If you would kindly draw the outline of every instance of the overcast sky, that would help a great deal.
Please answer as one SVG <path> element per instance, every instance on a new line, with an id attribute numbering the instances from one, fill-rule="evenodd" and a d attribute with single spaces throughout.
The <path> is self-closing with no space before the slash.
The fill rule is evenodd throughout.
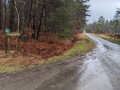
<path id="1" fill-rule="evenodd" d="M 115 13 L 118 7 L 119 9 L 120 7 L 120 0 L 90 0 L 89 4 L 92 6 L 89 8 L 90 12 L 88 13 L 92 16 L 88 17 L 89 22 L 88 20 L 89 23 L 95 21 L 97 21 L 100 16 L 103 16 L 106 20 L 110 20 L 114 18 Z"/>

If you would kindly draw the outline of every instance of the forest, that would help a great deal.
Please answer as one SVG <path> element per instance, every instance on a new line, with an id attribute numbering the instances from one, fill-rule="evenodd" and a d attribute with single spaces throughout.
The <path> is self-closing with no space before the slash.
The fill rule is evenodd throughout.
<path id="1" fill-rule="evenodd" d="M 120 0 L 0 0 L 0 90 L 120 90 Z"/>
<path id="2" fill-rule="evenodd" d="M 12 31 L 10 32 L 18 32 L 22 33 L 24 30 L 26 33 L 30 33 L 30 31 L 27 31 L 31 29 L 34 33 L 32 36 L 34 39 L 39 39 L 40 37 L 40 33 L 49 33 L 49 32 L 58 34 L 60 38 L 67 38 L 71 36 L 75 31 L 81 30 L 82 29 L 86 22 L 86 16 L 88 16 L 86 12 L 88 11 L 89 5 L 85 4 L 90 0 L 0 0 L 0 30 L 4 30 L 7 28 L 8 28 Z"/>
<path id="3" fill-rule="evenodd" d="M 109 20 L 107 20 L 102 16 L 97 19 L 99 20 L 89 24 L 87 24 L 85 28 L 86 28 L 87 32 L 96 33 L 100 34 L 99 33 L 103 34 L 107 33 L 105 34 L 109 34 L 113 35 L 111 34 L 116 35 L 120 35 L 120 9 L 119 7 L 116 11 L 115 16 L 114 14 L 113 20 L 107 21 Z"/>
<path id="4" fill-rule="evenodd" d="M 0 0 L 0 59 L 0 63 L 1 67 L 3 68 L 6 63 L 8 63 L 8 68 L 10 63 L 10 67 L 15 65 L 19 64 L 21 69 L 24 69 L 20 66 L 26 65 L 30 65 L 42 63 L 47 62 L 48 59 L 53 57 L 62 55 L 66 52 L 68 51 L 68 52 L 69 56 L 63 56 L 65 57 L 69 57 L 73 56 L 70 54 L 74 55 L 73 51 L 69 51 L 70 49 L 74 47 L 77 43 L 78 40 L 82 43 L 78 45 L 81 45 L 76 47 L 81 49 L 74 49 L 75 51 L 77 50 L 81 50 L 80 53 L 84 52 L 89 50 L 89 47 L 85 48 L 84 46 L 89 44 L 88 41 L 92 44 L 88 39 L 89 38 L 82 34 L 84 26 L 86 25 L 86 17 L 89 16 L 88 13 L 90 5 L 88 5 L 89 0 Z M 15 71 L 13 69 L 15 69 L 13 66 L 11 71 Z M 4 69 L 0 69 L 4 71 L 1 72 L 3 72 L 8 69 L 3 70 Z M 87 38 L 87 39 L 83 39 L 84 37 Z M 81 35 L 81 39 L 79 38 Z"/>

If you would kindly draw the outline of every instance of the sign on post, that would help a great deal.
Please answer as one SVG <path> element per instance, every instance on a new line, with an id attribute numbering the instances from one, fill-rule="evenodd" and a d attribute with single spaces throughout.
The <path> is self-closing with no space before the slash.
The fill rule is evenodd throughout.
<path id="1" fill-rule="evenodd" d="M 17 50 L 17 46 L 18 38 L 20 35 L 20 33 L 16 32 L 9 33 L 12 31 L 9 29 L 5 29 L 6 35 L 6 43 L 5 44 L 6 48 L 5 52 L 7 55 L 7 52 L 10 52 L 10 37 L 16 37 L 16 52 Z"/>
<path id="2" fill-rule="evenodd" d="M 10 33 L 11 31 L 11 30 L 7 28 L 6 30 L 5 28 L 5 33 Z"/>

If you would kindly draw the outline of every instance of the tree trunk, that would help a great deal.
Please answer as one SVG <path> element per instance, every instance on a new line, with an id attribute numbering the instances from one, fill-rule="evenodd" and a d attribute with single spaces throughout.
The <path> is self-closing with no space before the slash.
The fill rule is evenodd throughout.
<path id="1" fill-rule="evenodd" d="M 47 33 L 46 26 L 47 28 L 47 4 L 45 2 L 45 33 Z"/>
<path id="2" fill-rule="evenodd" d="M 35 26 L 36 21 L 35 16 L 36 16 L 36 12 L 35 8 L 36 4 L 36 0 L 34 0 L 34 9 L 33 13 L 34 11 L 33 16 L 33 29 L 35 32 L 35 28 L 36 24 Z"/>
<path id="3" fill-rule="evenodd" d="M 10 0 L 10 6 L 9 4 L 10 12 L 9 10 L 10 14 L 9 25 L 9 27 L 11 30 L 12 31 L 16 30 L 15 29 L 15 10 L 14 5 L 15 7 L 14 0 Z"/>
<path id="4" fill-rule="evenodd" d="M 7 12 L 6 4 L 6 0 L 4 0 L 4 6 L 5 10 L 4 15 L 5 13 L 4 22 L 4 30 L 7 26 L 6 23 L 6 10 Z"/>
<path id="5" fill-rule="evenodd" d="M 42 6 L 42 10 L 41 14 L 40 21 L 37 34 L 37 41 L 39 38 L 39 34 L 41 30 L 42 21 L 43 17 L 44 7 L 44 3 Z"/>
<path id="6" fill-rule="evenodd" d="M 36 0 L 34 0 L 34 4 L 33 15 L 33 25 L 34 35 L 34 39 L 36 39 Z"/>
<path id="7" fill-rule="evenodd" d="M 17 10 L 16 0 L 14 0 L 15 8 L 17 12 L 18 15 L 17 19 L 18 17 L 17 23 L 18 21 L 18 25 L 17 28 L 18 26 L 17 30 L 19 33 L 20 21 L 20 17 L 18 9 Z"/>
<path id="8" fill-rule="evenodd" d="M 0 0 L 0 31 L 2 28 L 2 0 Z"/>
<path id="9" fill-rule="evenodd" d="M 25 26 L 26 28 L 29 27 L 30 18 L 31 16 L 32 6 L 33 0 L 29 0 L 26 2 L 26 6 L 28 7 L 26 7 L 25 20 Z"/>

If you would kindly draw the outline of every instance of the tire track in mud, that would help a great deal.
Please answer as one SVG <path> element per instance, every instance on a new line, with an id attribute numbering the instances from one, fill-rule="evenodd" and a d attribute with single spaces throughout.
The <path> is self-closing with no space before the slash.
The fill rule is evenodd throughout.
<path id="1" fill-rule="evenodd" d="M 98 40 L 97 41 L 100 41 L 101 45 L 103 45 L 103 47 L 107 50 L 105 50 L 101 52 L 100 49 L 96 50 L 96 51 L 100 53 L 97 53 L 97 57 L 99 57 L 99 60 L 101 64 L 109 79 L 112 85 L 114 90 L 120 90 L 120 69 L 119 60 L 117 56 L 120 56 L 120 52 L 119 54 L 120 50 L 120 45 L 114 44 L 105 40 L 101 39 L 97 37 L 97 39 L 95 36 L 91 36 L 93 37 L 94 40 L 94 38 Z M 96 43 L 99 44 L 98 42 Z"/>
<path id="2" fill-rule="evenodd" d="M 85 54 L 81 54 L 83 55 L 76 56 L 70 59 L 54 63 L 49 64 L 45 66 L 43 66 L 39 68 L 39 67 L 34 69 L 25 71 L 25 72 L 10 74 L 1 74 L 0 77 L 0 90 L 35 90 L 40 86 L 41 86 L 43 82 L 46 82 L 52 80 L 50 81 L 54 81 L 59 75 L 59 74 L 65 76 L 74 77 L 70 80 L 64 80 L 69 83 L 72 79 L 72 81 L 76 80 L 76 78 L 80 75 L 78 75 L 76 67 L 77 68 L 82 68 L 83 63 L 83 61 L 84 63 L 83 58 L 85 58 Z M 73 71 L 74 73 L 69 76 L 69 73 L 72 73 Z M 65 77 L 62 78 L 65 79 Z M 60 82 L 58 83 L 63 83 L 61 82 Z M 64 87 L 63 87 L 61 88 L 66 88 Z M 62 79 L 61 77 L 60 79 Z"/>
<path id="3" fill-rule="evenodd" d="M 114 90 L 120 90 L 120 66 L 119 66 L 112 60 L 110 59 L 112 58 L 110 58 L 106 56 L 107 57 L 101 58 L 101 60 L 100 61 L 102 65 L 104 68 L 104 69 L 110 80 L 112 85 L 113 85 Z"/>

